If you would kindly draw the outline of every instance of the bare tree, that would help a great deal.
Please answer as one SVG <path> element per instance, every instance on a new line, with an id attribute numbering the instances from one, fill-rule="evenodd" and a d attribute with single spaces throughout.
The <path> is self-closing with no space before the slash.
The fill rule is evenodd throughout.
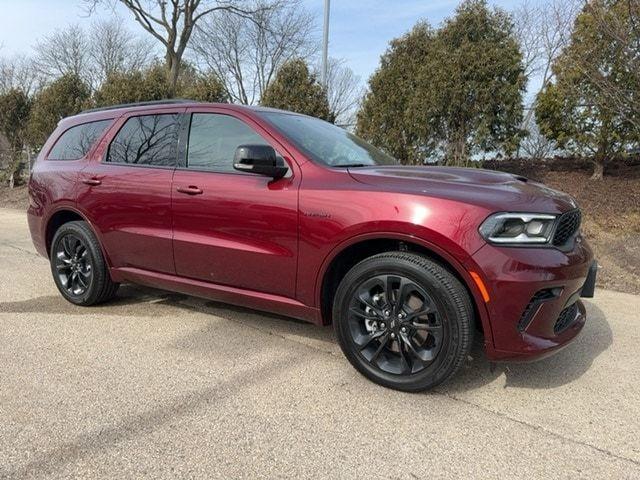
<path id="1" fill-rule="evenodd" d="M 124 5 L 131 13 L 139 24 L 154 38 L 161 43 L 165 50 L 165 65 L 172 92 L 176 89 L 183 57 L 196 26 L 204 17 L 215 12 L 228 12 L 243 17 L 249 17 L 256 12 L 246 7 L 247 0 L 149 0 L 145 2 L 141 0 L 84 0 L 91 14 L 99 5 L 103 4 L 113 7 L 118 3 Z"/>
<path id="2" fill-rule="evenodd" d="M 533 96 L 533 103 L 535 103 L 535 94 L 544 89 L 552 79 L 551 65 L 569 42 L 573 24 L 583 2 L 579 0 L 552 0 L 546 3 L 540 4 L 526 0 L 516 9 L 513 15 L 516 35 L 519 39 L 524 59 L 525 73 L 529 79 L 538 78 L 539 86 Z M 523 121 L 523 128 L 527 131 L 533 118 L 534 106 L 532 103 Z"/>
<path id="3" fill-rule="evenodd" d="M 595 21 L 597 32 L 605 38 L 612 55 L 616 58 L 616 64 L 620 66 L 616 74 L 593 63 L 589 57 L 575 67 L 597 88 L 606 104 L 606 108 L 616 111 L 620 117 L 640 131 L 640 0 L 623 0 L 617 5 L 608 7 L 606 3 L 598 2 L 588 3 L 585 7 L 585 12 Z"/>
<path id="4" fill-rule="evenodd" d="M 219 11 L 209 16 L 197 27 L 192 46 L 193 55 L 197 64 L 216 73 L 223 81 L 228 97 L 233 101 L 244 104 L 252 104 L 258 101 L 280 67 L 293 58 L 313 59 L 318 49 L 318 44 L 315 40 L 315 25 L 313 17 L 306 11 L 301 0 L 292 0 L 285 2 L 278 0 L 254 0 L 245 7 L 256 13 L 250 17 L 237 15 L 231 11 Z"/>
<path id="5" fill-rule="evenodd" d="M 95 89 L 112 73 L 142 69 L 150 64 L 154 57 L 154 44 L 148 39 L 141 39 L 124 27 L 120 19 L 116 17 L 112 19 L 94 22 L 87 31 L 76 25 L 72 25 L 38 41 L 35 47 L 36 55 L 33 64 L 41 76 L 49 81 L 69 73 L 77 76 Z"/>
<path id="6" fill-rule="evenodd" d="M 513 11 L 514 26 L 515 34 L 519 41 L 523 57 L 524 72 L 528 79 L 538 73 L 540 68 L 540 61 L 543 55 L 541 25 L 543 22 L 540 17 L 542 8 L 538 4 L 534 4 L 531 0 L 525 0 Z"/>
<path id="7" fill-rule="evenodd" d="M 527 134 L 521 141 L 519 148 L 519 153 L 526 157 L 534 159 L 543 159 L 552 156 L 558 149 L 557 145 L 554 141 L 547 138 L 541 133 L 536 122 L 530 122 L 528 127 Z"/>
<path id="8" fill-rule="evenodd" d="M 141 39 L 124 27 L 121 20 L 117 17 L 108 20 L 98 21 L 92 24 L 90 31 L 91 38 L 89 51 L 94 77 L 97 83 L 102 83 L 111 73 L 142 70 L 153 62 L 155 46 L 150 39 Z"/>
<path id="9" fill-rule="evenodd" d="M 36 68 L 32 59 L 23 57 L 12 57 L 10 58 L 0 58 L 0 94 L 4 94 L 11 89 L 18 89 L 30 96 L 41 87 L 43 83 L 43 79 Z"/>
<path id="10" fill-rule="evenodd" d="M 88 82 L 90 81 L 90 67 L 89 40 L 83 29 L 78 25 L 71 25 L 64 29 L 58 30 L 36 43 L 35 48 L 35 65 L 41 74 L 49 79 L 55 78 L 69 73 L 77 76 Z"/>
<path id="11" fill-rule="evenodd" d="M 337 125 L 346 127 L 354 125 L 357 110 L 364 95 L 365 90 L 361 83 L 360 77 L 356 75 L 346 64 L 345 59 L 330 58 L 328 63 L 327 76 L 327 93 L 329 106 Z"/>

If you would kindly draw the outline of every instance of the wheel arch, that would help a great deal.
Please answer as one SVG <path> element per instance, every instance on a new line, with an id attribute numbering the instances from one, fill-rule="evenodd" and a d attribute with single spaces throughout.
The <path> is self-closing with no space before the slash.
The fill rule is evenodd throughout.
<path id="1" fill-rule="evenodd" d="M 45 239 L 45 245 L 47 254 L 50 255 L 52 242 L 56 232 L 61 226 L 72 221 L 85 221 L 82 215 L 74 209 L 66 206 L 57 210 L 50 215 L 46 223 L 44 239 Z"/>
<path id="2" fill-rule="evenodd" d="M 83 221 L 87 223 L 96 236 L 106 262 L 108 267 L 110 264 L 109 257 L 103 246 L 101 233 L 97 230 L 94 224 L 81 212 L 77 209 L 68 205 L 64 205 L 57 209 L 49 215 L 46 223 L 44 235 L 46 251 L 48 256 L 50 256 L 51 246 L 55 233 L 63 224 L 73 221 Z"/>
<path id="3" fill-rule="evenodd" d="M 437 262 L 447 269 L 459 280 L 469 293 L 476 317 L 480 320 L 477 324 L 485 336 L 485 343 L 492 345 L 492 338 L 487 309 L 480 290 L 463 264 L 439 247 L 423 240 L 412 236 L 390 233 L 362 235 L 349 240 L 336 247 L 324 262 L 316 284 L 316 300 L 319 305 L 323 324 L 328 325 L 332 323 L 331 313 L 333 300 L 338 284 L 344 276 L 354 265 L 371 256 L 388 251 L 407 251 L 422 254 Z"/>

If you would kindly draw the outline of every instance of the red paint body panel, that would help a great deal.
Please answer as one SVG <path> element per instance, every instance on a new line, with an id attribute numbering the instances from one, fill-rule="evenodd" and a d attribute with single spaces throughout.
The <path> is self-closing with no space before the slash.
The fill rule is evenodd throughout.
<path id="1" fill-rule="evenodd" d="M 577 207 L 569 196 L 508 174 L 474 169 L 387 166 L 346 169 L 329 168 L 313 162 L 253 109 L 242 106 L 189 104 L 179 106 L 139 107 L 84 114 L 64 120 L 51 137 L 34 167 L 30 188 L 29 225 L 37 251 L 47 256 L 50 219 L 60 209 L 76 212 L 91 224 L 103 247 L 114 280 L 134 282 L 287 315 L 322 324 L 320 309 L 323 279 L 332 262 L 345 248 L 374 239 L 399 240 L 431 251 L 449 264 L 471 293 L 484 332 L 487 355 L 492 359 L 526 359 L 544 356 L 566 345 L 581 329 L 585 320 L 584 306 L 579 302 L 572 326 L 556 336 L 552 328 L 566 302 L 583 284 L 594 255 L 580 236 L 571 251 L 564 252 L 554 248 L 506 248 L 487 244 L 477 231 L 481 222 L 495 211 L 516 211 L 559 214 Z M 258 175 L 198 171 L 181 168 L 153 168 L 102 163 L 106 150 L 122 124 L 131 115 L 169 112 L 209 112 L 230 114 L 250 126 L 283 157 L 291 170 L 285 178 L 274 180 Z M 71 125 L 107 118 L 115 120 L 85 158 L 77 161 L 52 161 L 45 159 L 55 140 Z M 516 328 L 527 304 L 538 290 L 561 286 L 562 294 L 539 307 L 525 331 Z M 491 298 L 486 304 L 470 273 L 478 273 Z M 189 196 L 177 189 L 196 186 L 203 193 Z M 101 185 L 85 185 L 84 180 L 99 180 Z"/>
<path id="2" fill-rule="evenodd" d="M 412 194 L 378 190 L 373 187 L 356 181 L 346 171 L 326 169 L 320 173 L 314 165 L 314 172 L 306 173 L 312 168 L 305 168 L 300 193 L 300 272 L 318 272 L 314 280 L 301 276 L 298 285 L 298 296 L 304 302 L 312 302 L 319 297 L 319 283 L 330 260 L 347 246 L 371 238 L 413 238 L 425 246 L 434 246 L 461 263 L 473 252 L 480 248 L 484 243 L 476 229 L 469 229 L 467 225 L 480 223 L 490 214 L 487 210 L 438 198 L 422 198 Z"/>
<path id="3" fill-rule="evenodd" d="M 173 223 L 175 270 L 180 276 L 280 295 L 294 298 L 297 261 L 298 192 L 296 182 L 286 178 L 272 183 L 266 177 L 191 171 L 175 171 L 172 190 L 174 219 Z M 202 194 L 192 196 L 176 192 L 180 185 L 200 187 Z"/>
<path id="4" fill-rule="evenodd" d="M 100 240 L 109 257 L 110 267 L 133 267 L 168 273 L 176 273 L 173 258 L 172 233 L 171 187 L 173 168 L 148 168 L 130 165 L 108 164 L 103 161 L 109 142 L 103 140 L 94 151 L 85 167 L 80 173 L 77 200 L 78 208 L 85 218 L 91 218 L 101 235 Z M 124 115 L 111 126 L 105 138 L 112 138 L 131 115 Z M 97 186 L 87 185 L 81 182 L 93 179 L 102 182 Z"/>
<path id="5" fill-rule="evenodd" d="M 175 273 L 172 249 L 172 238 L 171 183 L 173 171 L 162 169 L 149 169 L 120 165 L 105 165 L 96 162 L 89 165 L 80 174 L 82 178 L 97 178 L 102 182 L 100 186 L 89 186 L 81 184 L 78 190 L 78 208 L 85 217 L 93 219 L 96 226 L 101 233 L 101 241 L 109 256 L 109 262 L 112 267 L 134 267 L 168 273 Z"/>
<path id="6" fill-rule="evenodd" d="M 239 117 L 251 126 L 285 158 L 289 158 L 293 171 L 292 176 L 275 181 L 265 176 L 180 169 L 175 170 L 171 191 L 173 208 L 173 244 L 176 272 L 179 276 L 294 298 L 298 256 L 298 191 L 300 172 L 283 146 L 246 116 Z M 194 113 L 227 113 L 224 109 L 200 107 L 188 110 Z M 179 187 L 199 187 L 203 194 L 191 195 L 178 192 Z"/>
<path id="7" fill-rule="evenodd" d="M 565 253 L 555 249 L 516 248 L 506 249 L 485 245 L 473 256 L 473 260 L 482 270 L 486 284 L 492 299 L 487 305 L 491 322 L 496 357 L 513 358 L 532 356 L 542 356 L 549 351 L 554 351 L 575 337 L 584 323 L 584 308 L 580 303 L 582 318 L 558 336 L 554 334 L 553 328 L 557 318 L 571 296 L 579 292 L 586 279 L 588 271 L 593 259 L 592 251 L 582 238 L 578 237 L 575 248 L 570 252 Z M 514 328 L 522 315 L 523 309 L 538 290 L 560 286 L 563 292 L 556 298 L 542 304 L 524 332 L 520 332 Z"/>

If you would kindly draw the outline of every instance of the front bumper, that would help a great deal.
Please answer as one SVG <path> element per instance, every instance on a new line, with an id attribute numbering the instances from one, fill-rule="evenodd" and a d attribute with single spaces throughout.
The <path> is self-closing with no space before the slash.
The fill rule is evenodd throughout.
<path id="1" fill-rule="evenodd" d="M 580 296 L 593 297 L 597 268 L 591 250 L 583 238 L 577 237 L 572 251 L 564 252 L 554 248 L 516 248 L 498 247 L 487 244 L 474 254 L 473 260 L 483 273 L 490 295 L 490 301 L 486 303 L 493 342 L 487 346 L 487 356 L 492 360 L 531 360 L 546 357 L 565 346 L 578 335 L 584 325 L 586 318 L 585 307 L 580 300 Z"/>

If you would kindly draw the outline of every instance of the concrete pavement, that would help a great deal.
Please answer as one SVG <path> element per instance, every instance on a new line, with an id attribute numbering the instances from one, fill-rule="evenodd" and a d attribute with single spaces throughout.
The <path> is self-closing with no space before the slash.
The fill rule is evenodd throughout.
<path id="1" fill-rule="evenodd" d="M 0 478 L 444 478 L 640 478 L 640 297 L 602 290 L 587 304 L 589 319 L 577 341 L 552 358 L 531 364 L 498 365 L 492 372 L 478 344 L 461 374 L 430 394 L 407 394 L 380 388 L 360 376 L 343 357 L 330 330 L 278 317 L 142 287 L 124 286 L 114 302 L 94 308 L 76 308 L 58 296 L 46 260 L 33 253 L 23 212 L 0 210 Z"/>

